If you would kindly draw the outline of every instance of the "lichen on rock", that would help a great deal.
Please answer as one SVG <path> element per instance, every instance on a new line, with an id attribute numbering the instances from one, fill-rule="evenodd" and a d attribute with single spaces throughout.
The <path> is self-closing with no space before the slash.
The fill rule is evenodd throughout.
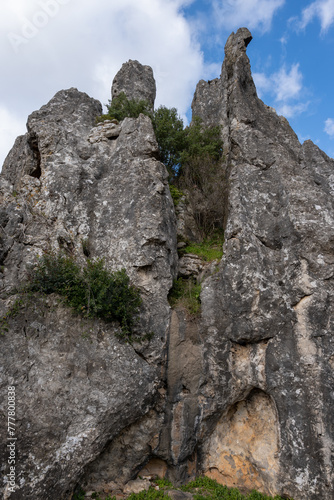
<path id="1" fill-rule="evenodd" d="M 155 333 L 152 339 L 130 345 L 116 339 L 117 325 L 75 317 L 54 295 L 33 300 L 8 320 L 9 331 L 0 337 L 1 392 L 9 385 L 17 386 L 17 434 L 20 450 L 19 489 L 8 498 L 32 500 L 36 498 L 68 499 L 77 483 L 117 494 L 126 485 L 138 487 L 138 476 L 158 473 L 178 484 L 202 472 L 230 485 L 301 500 L 333 499 L 333 337 L 334 213 L 333 208 L 334 162 L 309 140 L 302 145 L 286 120 L 258 99 L 246 51 L 252 37 L 245 27 L 228 37 L 220 79 L 198 83 L 193 100 L 193 116 L 199 116 L 205 125 L 220 125 L 226 162 L 221 195 L 227 210 L 224 220 L 225 238 L 223 259 L 207 266 L 196 255 L 182 257 L 178 265 L 177 232 L 185 238 L 195 233 L 184 197 L 177 208 L 178 229 L 165 166 L 157 160 L 158 148 L 150 117 L 143 116 L 95 125 L 102 104 L 73 88 L 58 92 L 50 102 L 28 117 L 27 134 L 18 138 L 3 167 L 0 182 L 1 293 L 0 307 L 3 315 L 15 297 L 7 295 L 26 279 L 39 254 L 61 250 L 80 262 L 102 257 L 111 270 L 124 269 L 141 292 L 143 305 L 136 327 L 139 334 Z M 114 79 L 112 95 L 124 92 L 129 99 L 144 99 L 154 106 L 155 84 L 151 68 L 129 60 Z M 191 318 L 181 306 L 171 309 L 166 298 L 178 273 L 186 279 L 201 281 L 201 314 Z M 3 443 L 7 439 L 4 419 L 0 431 Z M 6 464 L 2 491 L 6 490 Z M 0 414 L 6 415 L 3 398 Z M 2 448 L 2 465 L 7 462 Z"/>

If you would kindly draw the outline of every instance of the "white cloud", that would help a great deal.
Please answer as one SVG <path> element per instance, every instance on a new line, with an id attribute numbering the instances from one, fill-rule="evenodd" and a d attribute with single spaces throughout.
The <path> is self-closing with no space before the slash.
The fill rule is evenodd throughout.
<path id="1" fill-rule="evenodd" d="M 302 82 L 303 76 L 299 68 L 299 64 L 293 64 L 288 71 L 285 65 L 284 65 L 276 72 L 270 75 L 267 75 L 263 73 L 254 73 L 253 76 L 258 93 L 261 98 L 266 94 L 273 96 L 275 105 L 278 113 L 283 115 L 288 118 L 296 116 L 307 110 L 310 103 L 302 101 L 303 93 L 303 87 Z"/>
<path id="2" fill-rule="evenodd" d="M 27 121 L 13 115 L 6 107 L 0 104 L 0 171 L 4 160 L 14 143 L 17 136 L 22 135 L 26 132 L 25 122 Z"/>
<path id="3" fill-rule="evenodd" d="M 327 118 L 325 122 L 325 126 L 324 131 L 332 138 L 334 138 L 334 119 L 330 118 Z"/>
<path id="4" fill-rule="evenodd" d="M 182 8 L 190 4 L 192 0 L 125 0 L 118 1 L 100 0 L 93 2 L 89 0 L 11 0 L 1 5 L 0 32 L 2 43 L 0 47 L 1 66 L 6 69 L 0 81 L 0 95 L 10 113 L 25 122 L 28 114 L 50 100 L 57 91 L 64 88 L 75 87 L 100 100 L 104 104 L 108 102 L 112 80 L 123 63 L 130 59 L 137 59 L 143 64 L 152 65 L 157 83 L 157 105 L 176 106 L 180 114 L 184 114 L 190 105 L 195 87 L 200 78 L 211 78 L 216 76 L 216 66 L 205 65 L 203 55 L 194 32 L 195 27 L 186 21 L 182 13 Z M 0 164 L 3 159 L 0 155 Z"/>
<path id="5" fill-rule="evenodd" d="M 294 98 L 298 97 L 302 88 L 302 75 L 299 69 L 299 64 L 294 64 L 288 73 L 284 66 L 276 73 L 272 75 L 272 79 L 276 94 L 276 99 L 279 101 L 286 101 L 287 99 Z"/>
<path id="6" fill-rule="evenodd" d="M 310 100 L 306 102 L 301 102 L 294 104 L 288 103 L 286 102 L 279 105 L 278 105 L 277 109 L 277 113 L 287 118 L 292 118 L 298 115 L 299 115 L 307 110 L 310 104 Z"/>
<path id="7" fill-rule="evenodd" d="M 308 6 L 302 11 L 301 19 L 297 25 L 299 29 L 304 29 L 314 18 L 318 18 L 320 22 L 321 26 L 321 30 L 324 34 L 334 22 L 334 0 L 316 0 Z"/>
<path id="8" fill-rule="evenodd" d="M 272 18 L 278 9 L 284 5 L 285 0 L 214 0 L 215 16 L 218 24 L 228 29 L 233 29 L 245 26 L 250 29 L 254 29 L 257 28 L 264 32 L 269 31 L 271 27 Z"/>
<path id="9" fill-rule="evenodd" d="M 275 99 L 278 101 L 286 101 L 292 98 L 298 98 L 302 89 L 302 74 L 299 69 L 299 64 L 293 64 L 288 72 L 285 65 L 281 67 L 279 71 L 268 76 L 263 73 L 254 73 L 253 76 L 258 92 L 261 95 L 267 92 L 275 95 Z"/>
<path id="10" fill-rule="evenodd" d="M 273 88 L 273 84 L 270 76 L 268 76 L 264 73 L 260 73 L 254 72 L 253 75 L 253 79 L 256 86 L 257 92 L 259 97 L 262 98 L 265 93 L 272 93 Z"/>

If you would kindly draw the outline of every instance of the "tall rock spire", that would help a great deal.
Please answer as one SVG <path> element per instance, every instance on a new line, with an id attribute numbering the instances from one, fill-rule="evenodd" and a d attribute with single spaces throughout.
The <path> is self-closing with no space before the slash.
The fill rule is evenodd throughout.
<path id="1" fill-rule="evenodd" d="M 213 112 L 216 123 L 221 124 L 227 163 L 228 205 L 224 253 L 219 273 L 207 280 L 202 294 L 203 332 L 207 350 L 207 392 L 211 403 L 214 430 L 208 425 L 203 446 L 203 471 L 223 482 L 241 488 L 250 481 L 264 492 L 289 496 L 299 500 L 333 499 L 333 475 L 330 458 L 333 451 L 333 401 L 328 391 L 334 384 L 333 362 L 334 356 L 333 332 L 334 287 L 332 278 L 334 271 L 334 239 L 333 180 L 334 162 L 308 140 L 302 146 L 286 119 L 264 104 L 257 96 L 246 51 L 252 35 L 245 27 L 230 35 L 225 47 L 225 58 L 220 79 L 215 80 L 216 95 L 212 90 L 212 82 L 200 82 L 196 90 L 193 111 L 210 124 Z"/>
<path id="2" fill-rule="evenodd" d="M 114 78 L 112 85 L 111 93 L 112 99 L 118 96 L 122 92 L 124 92 L 128 99 L 142 100 L 146 100 L 153 109 L 156 95 L 156 85 L 152 69 L 150 66 L 140 64 L 137 60 L 129 60 L 128 62 L 124 63 Z"/>

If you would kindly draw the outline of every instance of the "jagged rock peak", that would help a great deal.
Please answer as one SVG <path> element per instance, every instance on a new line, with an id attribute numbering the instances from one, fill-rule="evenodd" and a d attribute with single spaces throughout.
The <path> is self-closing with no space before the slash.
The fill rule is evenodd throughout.
<path id="1" fill-rule="evenodd" d="M 225 53 L 226 57 L 230 57 L 231 53 L 235 55 L 239 52 L 246 52 L 246 48 L 253 38 L 250 32 L 247 28 L 243 27 L 238 29 L 236 33 L 232 32 L 227 41 L 225 45 Z"/>
<path id="2" fill-rule="evenodd" d="M 156 85 L 152 68 L 147 65 L 143 65 L 136 60 L 129 60 L 128 62 L 124 63 L 114 78 L 111 91 L 112 99 L 118 96 L 122 92 L 124 92 L 128 99 L 147 100 L 153 109 L 156 95 Z"/>

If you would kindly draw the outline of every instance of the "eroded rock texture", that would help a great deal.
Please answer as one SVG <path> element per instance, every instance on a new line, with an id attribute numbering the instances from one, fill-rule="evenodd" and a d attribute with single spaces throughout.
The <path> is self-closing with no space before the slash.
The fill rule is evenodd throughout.
<path id="1" fill-rule="evenodd" d="M 110 269 L 125 269 L 143 297 L 143 307 L 137 327 L 139 334 L 154 333 L 153 340 L 133 347 L 115 339 L 114 328 L 99 322 L 81 321 L 50 298 L 49 303 L 35 301 L 9 323 L 10 331 L 0 337 L 1 395 L 5 394 L 7 385 L 15 385 L 17 394 L 17 433 L 19 460 L 17 483 L 21 488 L 9 498 L 20 499 L 65 498 L 79 479 L 84 467 L 99 455 L 107 444 L 137 421 L 145 419 L 154 430 L 147 431 L 147 441 L 152 440 L 161 425 L 161 389 L 170 312 L 167 297 L 177 264 L 175 217 L 169 192 L 165 167 L 156 159 L 157 145 L 150 119 L 142 115 L 137 119 L 126 119 L 118 125 L 109 123 L 96 134 L 95 117 L 102 112 L 100 103 L 75 89 L 58 92 L 51 101 L 28 118 L 28 134 L 18 138 L 4 165 L 1 181 L 1 266 L 2 314 L 10 302 L 6 294 L 26 279 L 26 270 L 43 251 L 57 251 L 61 248 L 70 253 L 80 262 L 84 262 L 88 251 L 90 258 L 103 257 Z M 138 464 L 145 463 L 151 450 L 148 444 L 130 457 L 123 477 L 128 482 Z M 1 442 L 6 442 L 6 422 L 5 399 L 3 395 L 1 417 Z M 6 473 L 6 449 L 1 447 L 1 465 Z"/>
<path id="2" fill-rule="evenodd" d="M 62 91 L 28 119 L 28 134 L 18 138 L 2 169 L 0 218 L 1 314 L 14 298 L 7 295 L 26 278 L 27 269 L 43 251 L 64 249 L 83 263 L 87 257 L 103 257 L 111 269 L 125 268 L 143 296 L 143 306 L 136 327 L 138 334 L 154 332 L 153 340 L 128 346 L 115 338 L 116 325 L 81 320 L 60 304 L 55 296 L 31 302 L 9 321 L 9 332 L 0 337 L 1 395 L 5 395 L 8 384 L 17 386 L 18 490 L 11 495 L 3 482 L 4 498 L 66 500 L 78 482 L 87 489 L 113 494 L 140 486 L 128 481 L 156 473 L 180 483 L 202 472 L 228 485 L 292 497 L 296 500 L 333 499 L 333 450 L 334 348 L 333 344 L 334 206 L 334 162 L 308 140 L 302 146 L 286 120 L 258 99 L 245 50 L 252 36 L 245 27 L 228 37 L 221 77 L 209 82 L 199 81 L 193 101 L 193 114 L 201 116 L 206 124 L 222 126 L 227 184 L 222 186 L 222 198 L 228 193 L 224 256 L 221 262 L 208 265 L 192 254 L 182 258 L 178 267 L 176 234 L 192 234 L 191 215 L 181 206 L 177 228 L 165 167 L 157 160 L 157 145 L 149 117 L 142 116 L 119 123 L 111 120 L 95 127 L 95 118 L 101 111 L 101 104 L 74 89 Z M 154 106 L 155 85 L 151 69 L 129 60 L 114 79 L 113 96 L 123 90 L 129 98 L 146 99 Z M 171 311 L 166 297 L 177 274 L 202 280 L 202 318 L 190 318 L 180 306 Z M 1 397 L 1 441 L 6 442 L 6 399 Z M 8 474 L 5 448 L 1 448 L 2 474 Z"/>
<path id="3" fill-rule="evenodd" d="M 122 92 L 124 92 L 128 99 L 142 100 L 146 100 L 153 108 L 156 95 L 156 86 L 152 68 L 149 66 L 140 64 L 137 60 L 129 60 L 128 62 L 124 63 L 114 79 L 112 85 L 111 93 L 112 99 L 117 96 Z"/>
<path id="4" fill-rule="evenodd" d="M 264 491 L 283 494 L 299 499 L 333 498 L 333 490 L 333 320 L 334 222 L 333 199 L 334 163 L 310 141 L 301 145 L 286 120 L 267 107 L 257 97 L 246 52 L 251 35 L 245 27 L 228 38 L 219 89 L 221 100 L 216 106 L 215 112 L 222 126 L 226 152 L 230 163 L 228 217 L 225 238 L 225 253 L 218 272 L 204 283 L 202 295 L 203 332 L 206 354 L 206 372 L 208 379 L 203 431 L 202 467 L 213 476 L 222 478 L 240 487 L 252 481 Z M 200 82 L 195 95 L 193 111 L 209 121 L 212 107 L 211 89 Z"/>

